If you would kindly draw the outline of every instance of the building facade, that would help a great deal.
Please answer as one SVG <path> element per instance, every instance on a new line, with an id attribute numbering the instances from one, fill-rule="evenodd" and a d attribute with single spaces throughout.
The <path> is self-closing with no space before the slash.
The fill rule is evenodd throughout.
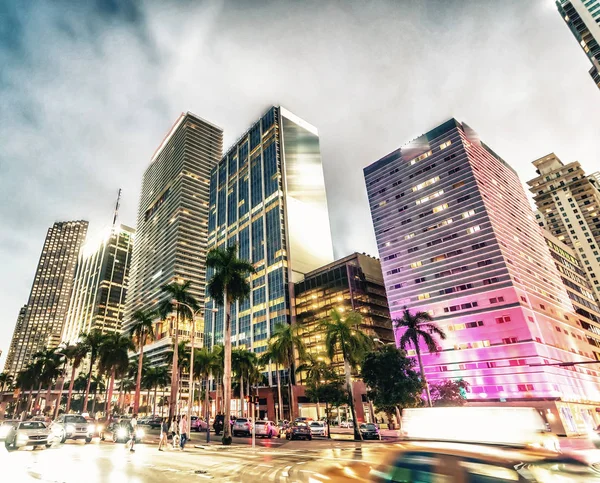
<path id="1" fill-rule="evenodd" d="M 71 295 L 78 254 L 87 233 L 88 221 L 79 221 L 56 222 L 48 231 L 37 268 L 26 310 L 21 322 L 21 330 L 16 332 L 10 347 L 15 349 L 8 356 L 12 364 L 4 366 L 7 372 L 14 374 L 20 371 L 33 360 L 33 355 L 43 349 L 56 347 L 60 344 L 65 319 Z M 14 340 L 15 335 L 19 342 Z"/>
<path id="2" fill-rule="evenodd" d="M 439 353 L 431 355 L 423 345 L 423 362 L 429 383 L 463 379 L 470 385 L 467 397 L 469 404 L 501 404 L 534 406 L 544 413 L 557 432 L 568 434 L 579 432 L 598 423 L 595 409 L 600 399 L 600 372 L 586 367 L 558 367 L 553 363 L 594 361 L 595 346 L 589 344 L 542 235 L 535 221 L 519 178 L 511 167 L 479 139 L 478 135 L 467 125 L 451 119 L 386 156 L 365 169 L 366 184 L 392 319 L 399 317 L 403 308 L 428 312 L 447 335 L 447 340 L 438 340 Z M 403 331 L 398 330 L 395 335 L 398 344 Z"/>
<path id="3" fill-rule="evenodd" d="M 23 330 L 23 324 L 25 317 L 27 307 L 25 304 L 19 311 L 13 334 L 7 355 L 7 358 L 5 362 L 4 371 L 9 372 L 9 368 L 13 367 L 15 355 L 17 354 L 18 348 L 23 344 L 24 340 L 23 338 L 25 334 Z"/>
<path id="4" fill-rule="evenodd" d="M 556 4 L 559 12 L 582 48 L 592 63 L 589 73 L 597 87 L 600 88 L 600 0 L 557 0 Z"/>
<path id="5" fill-rule="evenodd" d="M 539 175 L 528 182 L 538 211 L 536 215 L 538 223 L 575 251 L 592 286 L 596 301 L 600 301 L 600 192 L 595 178 L 586 176 L 579 162 L 573 162 L 566 165 L 552 153 L 533 162 Z"/>
<path id="6" fill-rule="evenodd" d="M 73 344 L 78 340 L 81 333 L 87 333 L 95 329 L 108 333 L 121 332 L 123 321 L 134 235 L 134 230 L 124 225 L 111 227 L 99 243 L 91 241 L 85 244 L 80 250 L 72 293 L 67 314 L 62 338 L 64 343 Z"/>
<path id="7" fill-rule="evenodd" d="M 363 319 L 360 329 L 368 335 L 384 344 L 394 342 L 392 327 L 381 268 L 379 259 L 363 254 L 355 253 L 306 274 L 304 280 L 295 283 L 296 313 L 296 321 L 307 351 L 317 356 L 326 354 L 325 335 L 318 325 L 328 317 L 332 310 L 336 309 L 341 312 L 356 311 L 362 315 Z M 344 372 L 342 355 L 337 353 L 332 362 L 340 376 Z"/>
<path id="8" fill-rule="evenodd" d="M 234 346 L 243 347 L 258 353 L 263 352 L 275 325 L 292 323 L 294 294 L 293 283 L 302 279 L 305 274 L 332 261 L 333 254 L 318 134 L 316 128 L 281 107 L 273 107 L 240 138 L 212 170 L 210 188 L 210 211 L 208 225 L 208 247 L 223 247 L 236 243 L 239 248 L 238 256 L 254 264 L 257 272 L 251 276 L 251 294 L 248 299 L 232 307 L 232 342 Z M 213 325 L 207 318 L 205 340 L 210 345 L 223 343 L 223 307 L 217 307 Z M 207 312 L 215 308 L 213 300 L 207 300 Z"/>
<path id="9" fill-rule="evenodd" d="M 191 281 L 190 292 L 202 306 L 204 301 L 208 211 L 210 171 L 222 156 L 222 129 L 188 112 L 179 117 L 151 159 L 151 163 L 144 174 L 138 210 L 137 226 L 132 257 L 130 282 L 127 297 L 123 329 L 128 332 L 132 323 L 132 316 L 137 310 L 148 311 L 156 310 L 160 302 L 168 296 L 160 288 L 172 282 Z M 161 363 L 172 348 L 171 337 L 174 333 L 174 316 L 160 322 L 158 316 L 155 330 L 156 340 L 145 348 L 145 352 L 152 363 Z M 191 336 L 191 328 L 182 323 L 180 327 L 180 337 L 185 338 Z M 200 322 L 196 329 L 199 346 L 203 335 L 203 328 Z"/>

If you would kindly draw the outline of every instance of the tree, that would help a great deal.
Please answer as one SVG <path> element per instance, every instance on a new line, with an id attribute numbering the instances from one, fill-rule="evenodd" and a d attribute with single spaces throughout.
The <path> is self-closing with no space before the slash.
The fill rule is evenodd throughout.
<path id="1" fill-rule="evenodd" d="M 233 245 L 224 249 L 216 248 L 209 251 L 206 260 L 206 266 L 214 270 L 214 274 L 207 285 L 208 295 L 219 305 L 224 306 L 225 312 L 224 337 L 224 362 L 223 381 L 224 389 L 225 421 L 222 440 L 224 444 L 231 445 L 231 428 L 228 423 L 231 411 L 231 378 L 232 374 L 231 359 L 232 348 L 231 337 L 231 305 L 237 301 L 242 301 L 248 297 L 251 289 L 247 277 L 256 271 L 250 262 L 237 258 L 237 245 Z"/>
<path id="2" fill-rule="evenodd" d="M 283 418 L 283 401 L 281 388 L 281 384 L 280 365 L 283 365 L 285 361 L 283 355 L 275 352 L 274 353 L 272 345 L 270 342 L 266 351 L 262 353 L 259 359 L 259 364 L 264 367 L 268 367 L 271 363 L 275 364 L 277 383 L 278 409 L 277 420 L 282 422 Z"/>
<path id="3" fill-rule="evenodd" d="M 80 365 L 82 361 L 85 357 L 87 353 L 86 347 L 82 344 L 73 344 L 75 345 L 70 345 L 63 349 L 62 352 L 71 365 L 71 374 L 65 412 L 68 413 L 70 410 L 72 398 L 72 394 L 74 386 L 75 380 L 75 373 L 77 369 Z"/>
<path id="4" fill-rule="evenodd" d="M 344 383 L 341 377 L 337 375 L 333 369 L 329 366 L 321 375 L 322 379 L 318 381 L 314 380 L 308 381 L 305 395 L 309 401 L 317 403 L 321 402 L 325 402 L 326 419 L 327 427 L 327 435 L 330 439 L 330 421 L 329 406 L 338 407 L 344 404 L 348 401 L 348 394 L 344 387 Z"/>
<path id="5" fill-rule="evenodd" d="M 134 322 L 130 330 L 131 336 L 137 344 L 139 353 L 136 380 L 136 388 L 134 400 L 134 407 L 133 412 L 137 414 L 139 409 L 140 392 L 142 377 L 142 371 L 143 353 L 145 345 L 150 341 L 154 339 L 153 321 L 155 314 L 154 312 L 146 312 L 138 310 L 131 316 Z"/>
<path id="6" fill-rule="evenodd" d="M 332 362 L 337 352 L 341 354 L 343 359 L 346 383 L 353 420 L 354 435 L 356 440 L 363 440 L 358 428 L 351 381 L 351 370 L 356 369 L 371 346 L 372 340 L 358 328 L 362 321 L 362 316 L 357 312 L 351 311 L 344 317 L 340 311 L 333 309 L 330 314 L 330 318 L 323 321 L 320 325 L 325 333 L 325 343 L 329 357 Z"/>
<path id="7" fill-rule="evenodd" d="M 251 374 L 258 361 L 257 357 L 255 353 L 247 350 L 238 348 L 232 351 L 232 370 L 236 375 L 239 380 L 240 394 L 240 417 L 244 417 L 244 381 L 248 382 Z"/>
<path id="8" fill-rule="evenodd" d="M 172 396 L 169 400 L 171 408 L 171 403 L 174 399 L 176 402 L 179 398 L 179 394 L 181 387 L 181 382 L 183 370 L 189 367 L 189 350 L 185 341 L 180 341 L 177 345 L 177 350 L 167 353 L 164 359 L 166 363 L 172 366 L 176 365 L 177 369 L 177 373 L 172 375 L 171 382 L 172 384 L 172 377 L 178 380 L 174 394 L 172 391 Z M 175 365 L 173 361 L 175 355 L 177 355 L 177 362 Z"/>
<path id="9" fill-rule="evenodd" d="M 33 389 L 37 381 L 37 368 L 30 364 L 17 374 L 17 376 L 15 380 L 15 384 L 22 392 L 29 391 L 29 393 L 24 410 L 28 412 L 30 407 Z M 19 409 L 17 406 L 17 410 Z"/>
<path id="10" fill-rule="evenodd" d="M 466 395 L 469 385 L 467 381 L 460 379 L 456 381 L 450 380 L 446 380 L 440 383 L 432 384 L 430 389 L 433 406 L 462 406 L 467 402 Z"/>
<path id="11" fill-rule="evenodd" d="M 194 376 L 200 379 L 201 377 L 204 381 L 205 386 L 204 395 L 205 399 L 204 404 L 204 409 L 207 425 L 207 431 L 209 431 L 210 412 L 209 405 L 209 380 L 211 376 L 220 371 L 221 367 L 219 354 L 205 347 L 194 352 Z"/>
<path id="12" fill-rule="evenodd" d="M 92 372 L 98 357 L 100 347 L 105 339 L 105 336 L 100 329 L 94 329 L 87 333 L 83 333 L 80 335 L 81 339 L 80 344 L 86 349 L 84 349 L 89 355 L 89 364 L 90 364 L 87 377 L 87 384 L 83 403 L 82 412 L 86 412 L 87 410 L 88 399 L 90 391 L 90 387 L 92 382 Z"/>
<path id="13" fill-rule="evenodd" d="M 306 373 L 306 381 L 309 386 L 313 385 L 317 393 L 320 386 L 325 380 L 330 371 L 330 365 L 325 362 L 323 355 L 306 352 L 304 360 L 296 369 L 296 373 Z M 320 419 L 320 408 L 319 404 L 320 402 L 318 399 L 315 401 L 316 405 L 317 419 Z"/>
<path id="14" fill-rule="evenodd" d="M 4 373 L 0 373 L 0 393 L 3 393 L 5 389 L 6 388 L 10 387 L 13 382 L 13 377 L 10 373 L 2 372 Z"/>
<path id="15" fill-rule="evenodd" d="M 61 357 L 54 348 L 52 349 L 45 349 L 34 354 L 34 365 L 36 369 L 38 388 L 34 403 L 34 408 L 37 408 L 41 393 L 42 387 L 50 388 L 56 378 L 60 376 L 61 372 L 59 367 L 61 363 Z"/>
<path id="16" fill-rule="evenodd" d="M 302 338 L 298 332 L 297 326 L 288 324 L 280 324 L 275 327 L 269 340 L 269 351 L 274 361 L 281 362 L 284 367 L 288 369 L 288 376 L 289 382 L 288 384 L 290 419 L 294 420 L 294 412 L 293 403 L 294 399 L 293 390 L 293 377 L 296 353 L 301 360 L 306 358 L 306 349 Z"/>
<path id="17" fill-rule="evenodd" d="M 414 360 L 406 356 L 405 352 L 390 345 L 386 345 L 378 350 L 367 353 L 362 363 L 361 370 L 362 378 L 368 389 L 367 395 L 376 407 L 390 415 L 394 413 L 400 422 L 400 408 L 419 406 L 422 402 L 420 397 L 423 391 L 423 383 L 419 375 L 414 369 Z"/>
<path id="18" fill-rule="evenodd" d="M 394 330 L 405 329 L 400 339 L 400 346 L 404 351 L 409 345 L 413 347 L 416 353 L 420 370 L 421 378 L 425 387 L 428 407 L 432 406 L 430 391 L 427 382 L 422 361 L 420 343 L 422 341 L 430 353 L 438 353 L 439 350 L 435 336 L 443 340 L 447 338 L 443 330 L 433 323 L 433 317 L 427 312 L 416 312 L 412 315 L 408 308 L 404 306 L 402 318 L 393 320 Z"/>
<path id="19" fill-rule="evenodd" d="M 179 323 L 181 315 L 186 313 L 190 310 L 187 306 L 191 307 L 194 311 L 198 309 L 198 302 L 190 293 L 191 281 L 183 281 L 179 283 L 174 282 L 160 288 L 169 298 L 162 302 L 159 311 L 161 319 L 165 320 L 169 314 L 175 310 L 176 314 L 175 333 L 173 348 L 174 353 L 172 360 L 171 395 L 169 407 L 169 418 L 173 418 L 175 414 L 179 382 L 179 372 L 178 364 L 180 360 L 178 356 L 179 342 Z"/>
<path id="20" fill-rule="evenodd" d="M 135 345 L 130 337 L 116 333 L 106 335 L 99 349 L 99 364 L 100 372 L 109 375 L 109 384 L 104 412 L 109 417 L 111 413 L 111 405 L 115 379 L 123 377 L 127 372 L 129 365 L 129 351 L 135 351 Z"/>

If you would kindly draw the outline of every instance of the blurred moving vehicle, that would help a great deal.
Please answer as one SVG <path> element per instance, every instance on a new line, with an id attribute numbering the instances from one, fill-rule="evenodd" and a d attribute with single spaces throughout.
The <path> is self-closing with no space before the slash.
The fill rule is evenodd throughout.
<path id="1" fill-rule="evenodd" d="M 359 430 L 363 439 L 366 440 L 372 439 L 375 440 L 382 440 L 381 435 L 379 429 L 375 424 L 371 423 L 363 423 L 359 425 Z"/>
<path id="2" fill-rule="evenodd" d="M 191 416 L 191 431 L 195 431 L 199 432 L 202 431 L 206 431 L 207 427 L 207 422 L 197 416 Z"/>
<path id="3" fill-rule="evenodd" d="M 106 429 L 105 433 L 111 433 L 111 439 L 116 443 L 125 443 L 130 440 L 131 436 L 132 427 L 131 426 L 130 419 L 121 419 L 121 420 L 112 424 Z M 135 438 L 135 443 L 141 443 L 143 438 L 145 435 L 145 431 L 138 426 L 136 429 Z"/>
<path id="4" fill-rule="evenodd" d="M 156 429 L 161 427 L 162 421 L 163 418 L 159 417 L 155 417 L 149 419 L 146 424 L 148 426 L 152 429 Z"/>
<path id="5" fill-rule="evenodd" d="M 291 440 L 299 439 L 312 440 L 312 436 L 311 431 L 307 423 L 300 422 L 295 422 L 289 426 L 286 432 L 286 439 Z"/>
<path id="6" fill-rule="evenodd" d="M 327 435 L 327 427 L 326 422 L 322 421 L 310 421 L 309 426 L 312 436 L 319 436 L 326 437 Z"/>
<path id="7" fill-rule="evenodd" d="M 252 432 L 252 421 L 246 418 L 239 418 L 235 420 L 232 429 L 232 435 L 234 436 L 245 435 L 250 436 Z"/>
<path id="8" fill-rule="evenodd" d="M 0 425 L 0 441 L 3 441 L 12 428 L 20 421 L 17 420 L 4 420 Z"/>
<path id="9" fill-rule="evenodd" d="M 265 437 L 270 439 L 274 436 L 279 436 L 279 430 L 273 421 L 257 421 L 255 424 L 255 435 L 258 437 Z"/>
<path id="10" fill-rule="evenodd" d="M 342 421 L 340 424 L 340 428 L 353 428 L 354 426 L 352 419 L 347 421 Z"/>
<path id="11" fill-rule="evenodd" d="M 52 443 L 52 435 L 50 430 L 44 422 L 40 421 L 23 421 L 12 424 L 5 438 L 5 447 L 9 450 L 29 446 L 43 446 L 50 447 Z"/>
<path id="12" fill-rule="evenodd" d="M 62 443 L 69 439 L 75 440 L 84 439 L 86 444 L 90 443 L 96 430 L 95 424 L 90 424 L 86 418 L 80 415 L 61 414 L 58 419 L 51 423 L 50 429 L 55 437 Z"/>

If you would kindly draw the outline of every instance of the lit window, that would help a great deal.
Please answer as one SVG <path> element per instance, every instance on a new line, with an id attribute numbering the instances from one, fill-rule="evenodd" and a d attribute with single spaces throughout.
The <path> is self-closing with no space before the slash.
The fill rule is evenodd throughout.
<path id="1" fill-rule="evenodd" d="M 414 269 L 414 268 L 418 268 L 418 267 L 422 266 L 422 261 L 416 261 L 418 262 L 414 262 L 409 266 Z"/>
<path id="2" fill-rule="evenodd" d="M 463 219 L 466 218 L 473 216 L 475 214 L 475 210 L 470 210 L 461 214 Z"/>
<path id="3" fill-rule="evenodd" d="M 439 175 L 435 177 L 430 179 L 413 187 L 412 186 L 412 191 L 415 192 L 427 187 L 435 183 L 440 180 Z"/>
<path id="4" fill-rule="evenodd" d="M 418 200 L 415 201 L 416 205 L 419 205 L 426 202 L 430 200 L 438 197 L 445 193 L 443 189 L 424 197 Z"/>
<path id="5" fill-rule="evenodd" d="M 440 145 L 440 150 L 442 150 L 449 146 L 449 144 L 450 146 L 452 142 L 453 141 L 449 140 L 448 141 Z"/>
<path id="6" fill-rule="evenodd" d="M 423 300 L 431 298 L 429 293 L 425 293 L 423 294 L 419 294 L 418 296 L 418 300 Z"/>
<path id="7" fill-rule="evenodd" d="M 432 153 L 433 152 L 429 151 L 425 153 L 412 160 L 411 160 L 410 164 L 411 166 L 424 159 L 425 159 L 431 155 Z"/>
<path id="8" fill-rule="evenodd" d="M 444 210 L 448 208 L 448 204 L 446 202 L 445 204 L 439 205 L 433 208 L 433 213 L 437 213 Z"/>
<path id="9" fill-rule="evenodd" d="M 413 233 L 410 233 L 403 238 L 406 240 L 407 240 L 415 236 L 415 235 L 414 231 Z"/>
<path id="10" fill-rule="evenodd" d="M 471 234 L 476 232 L 480 230 L 480 226 L 478 225 L 471 227 L 467 230 L 467 234 Z"/>

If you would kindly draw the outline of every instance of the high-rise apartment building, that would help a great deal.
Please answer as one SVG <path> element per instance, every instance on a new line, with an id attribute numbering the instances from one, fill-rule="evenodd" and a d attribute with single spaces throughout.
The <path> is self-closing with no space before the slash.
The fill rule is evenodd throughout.
<path id="1" fill-rule="evenodd" d="M 392 319 L 400 317 L 402 309 L 428 312 L 447 335 L 447 340 L 438 340 L 440 352 L 434 355 L 422 347 L 424 364 L 429 383 L 463 379 L 470 385 L 467 397 L 470 404 L 501 404 L 533 406 L 542 410 L 557 431 L 569 434 L 599 424 L 595 409 L 600 401 L 600 373 L 588 366 L 558 367 L 552 363 L 593 361 L 596 346 L 588 344 L 587 333 L 581 326 L 544 239 L 536 223 L 516 172 L 484 143 L 470 127 L 452 119 L 386 156 L 365 169 L 366 183 Z M 403 332 L 399 329 L 396 333 L 397 344 Z"/>
<path id="2" fill-rule="evenodd" d="M 120 332 L 122 328 L 134 234 L 134 230 L 124 225 L 110 227 L 99 242 L 96 240 L 90 241 L 83 245 L 79 254 L 72 294 L 69 305 L 62 338 L 64 343 L 73 343 L 77 341 L 81 333 L 87 333 L 93 329 L 97 329 L 103 332 Z"/>
<path id="3" fill-rule="evenodd" d="M 180 116 L 158 148 L 144 174 L 138 210 L 137 225 L 131 265 L 131 272 L 123 327 L 125 331 L 130 330 L 133 312 L 139 310 L 148 311 L 157 309 L 159 303 L 167 297 L 160 287 L 173 282 L 191 281 L 190 292 L 200 304 L 204 304 L 205 276 L 205 261 L 207 246 L 207 230 L 210 172 L 222 155 L 222 129 L 188 112 Z M 152 362 L 160 362 L 172 348 L 173 322 L 171 317 L 162 323 L 157 317 L 156 341 L 144 350 Z M 185 338 L 190 335 L 190 328 L 182 324 L 180 328 L 180 335 Z M 203 328 L 197 326 L 198 344 L 203 334 Z"/>
<path id="4" fill-rule="evenodd" d="M 12 338 L 11 343 L 8 350 L 7 357 L 5 362 L 4 371 L 9 372 L 9 368 L 13 366 L 15 357 L 18 348 L 24 341 L 23 336 L 24 338 L 23 324 L 25 317 L 27 307 L 25 304 L 19 311 Z"/>
<path id="5" fill-rule="evenodd" d="M 556 3 L 559 12 L 567 24 L 580 45 L 592 63 L 592 67 L 589 72 L 596 85 L 600 88 L 600 0 L 557 0 Z"/>
<path id="6" fill-rule="evenodd" d="M 573 162 L 566 165 L 553 153 L 532 162 L 540 175 L 528 182 L 538 211 L 536 215 L 538 223 L 575 251 L 594 290 L 596 301 L 600 301 L 600 193 L 595 178 L 586 176 L 579 162 Z"/>
<path id="7" fill-rule="evenodd" d="M 36 272 L 24 317 L 21 323 L 21 331 L 14 331 L 19 343 L 14 343 L 14 352 L 8 355 L 12 363 L 4 368 L 14 375 L 31 362 L 35 353 L 43 349 L 56 347 L 60 344 L 63 327 L 71 295 L 78 253 L 87 233 L 88 221 L 77 221 L 57 222 L 48 230 Z"/>
<path id="8" fill-rule="evenodd" d="M 291 323 L 293 315 L 294 282 L 301 280 L 305 274 L 333 261 L 333 254 L 326 196 L 317 129 L 282 107 L 272 107 L 231 147 L 212 172 L 210 186 L 209 247 L 222 247 L 235 243 L 239 246 L 238 256 L 253 263 L 257 272 L 251 276 L 252 291 L 249 298 L 232 308 L 232 343 L 259 352 L 264 351 L 268 340 L 276 324 Z M 222 343 L 224 310 L 218 307 L 214 328 L 207 318 L 205 338 L 208 344 Z M 213 301 L 207 300 L 207 310 L 213 308 Z"/>

